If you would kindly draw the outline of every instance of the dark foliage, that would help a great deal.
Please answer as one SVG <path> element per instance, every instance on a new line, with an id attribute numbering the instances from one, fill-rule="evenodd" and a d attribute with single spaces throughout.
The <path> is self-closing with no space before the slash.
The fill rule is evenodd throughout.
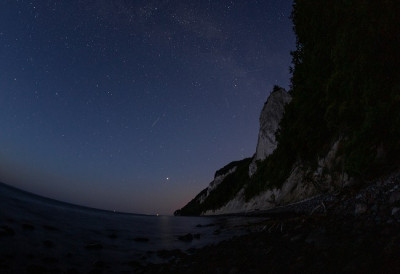
<path id="1" fill-rule="evenodd" d="M 200 215 L 201 213 L 202 206 L 199 201 L 200 197 L 206 194 L 207 192 L 207 188 L 206 188 L 203 190 L 183 208 L 175 211 L 174 214 L 176 216 L 193 216 Z"/>
<path id="2" fill-rule="evenodd" d="M 305 1 L 295 0 L 292 17 L 297 38 L 297 48 L 292 54 L 293 59 L 291 95 L 293 99 L 286 109 L 277 138 L 279 143 L 277 150 L 265 161 L 259 164 L 258 173 L 246 190 L 246 197 L 250 198 L 268 186 L 280 186 L 289 175 L 291 169 L 296 160 L 300 160 L 304 163 L 315 164 L 318 156 L 325 154 L 333 142 L 342 137 L 341 153 L 344 171 L 356 178 L 369 178 L 380 175 L 399 164 L 400 146 L 400 72 L 398 64 L 400 60 L 400 16 L 400 2 L 388 0 L 331 0 L 325 1 L 313 0 Z"/>
<path id="3" fill-rule="evenodd" d="M 400 5 L 398 1 L 365 0 L 315 1 L 295 1 L 293 15 L 293 20 L 297 37 L 297 49 L 293 54 L 294 69 L 292 81 L 292 92 L 295 99 L 288 114 L 293 117 L 285 117 L 279 141 L 289 143 L 300 158 L 314 157 L 339 136 L 344 137 L 344 151 L 345 171 L 354 177 L 375 176 L 386 165 L 390 165 L 398 161 L 400 145 L 400 126 L 399 122 L 400 98 L 400 71 L 397 64 L 400 60 L 400 50 L 399 20 Z M 296 143 L 288 141 L 292 136 L 296 136 Z M 305 145 L 297 148 L 299 141 Z"/>
<path id="4" fill-rule="evenodd" d="M 391 0 L 310 0 L 306 1 L 294 0 L 292 18 L 297 39 L 296 49 L 292 54 L 292 69 L 291 90 L 292 100 L 287 106 L 277 134 L 278 148 L 265 160 L 258 163 L 257 173 L 251 178 L 246 177 L 244 167 L 226 178 L 226 182 L 203 206 L 208 209 L 218 207 L 226 203 L 226 198 L 238 192 L 238 186 L 245 186 L 245 195 L 247 200 L 270 187 L 280 187 L 288 177 L 296 161 L 301 161 L 304 166 L 315 167 L 318 157 L 325 155 L 335 141 L 341 140 L 338 158 L 340 162 L 336 164 L 339 172 L 345 172 L 355 179 L 371 179 L 398 167 L 400 163 L 400 57 L 400 2 Z M 221 173 L 231 167 L 222 168 Z"/>
<path id="5" fill-rule="evenodd" d="M 236 170 L 226 176 L 222 182 L 212 191 L 202 203 L 199 202 L 199 198 L 207 192 L 207 189 L 204 190 L 199 194 L 183 208 L 179 210 L 174 213 L 176 215 L 200 215 L 203 211 L 217 209 L 221 207 L 231 200 L 246 183 L 248 183 L 249 179 L 248 171 L 251 158 L 247 158 L 240 161 L 236 161 L 231 163 L 227 165 L 223 168 L 216 172 L 216 176 L 222 175 L 227 173 L 228 171 L 236 166 Z"/>
<path id="6" fill-rule="evenodd" d="M 230 162 L 230 163 L 226 165 L 222 168 L 216 171 L 214 177 L 216 177 L 224 174 L 228 172 L 228 171 L 236 166 L 240 165 L 241 162 L 245 160 L 247 159 L 245 159 L 243 160 L 236 161 Z"/>

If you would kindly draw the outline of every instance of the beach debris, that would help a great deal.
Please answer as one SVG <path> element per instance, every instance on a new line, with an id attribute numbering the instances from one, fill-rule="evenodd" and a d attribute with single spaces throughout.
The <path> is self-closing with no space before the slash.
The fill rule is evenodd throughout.
<path id="1" fill-rule="evenodd" d="M 391 215 L 394 216 L 398 215 L 400 212 L 400 208 L 398 207 L 394 207 L 391 212 Z"/>
<path id="2" fill-rule="evenodd" d="M 389 202 L 390 204 L 394 204 L 399 201 L 400 201 L 400 191 L 396 191 L 392 193 L 389 198 Z"/>
<path id="3" fill-rule="evenodd" d="M 355 209 L 354 214 L 357 215 L 363 214 L 367 212 L 367 205 L 363 203 L 358 203 L 355 205 Z"/>

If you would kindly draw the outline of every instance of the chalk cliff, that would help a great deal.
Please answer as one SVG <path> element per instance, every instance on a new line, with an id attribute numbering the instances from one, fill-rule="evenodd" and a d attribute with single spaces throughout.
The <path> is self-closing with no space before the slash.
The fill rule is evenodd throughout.
<path id="1" fill-rule="evenodd" d="M 264 160 L 268 156 L 276 149 L 277 145 L 275 135 L 279 127 L 280 120 L 281 120 L 284 112 L 284 108 L 286 104 L 290 102 L 291 98 L 288 92 L 283 89 L 279 88 L 275 88 L 268 98 L 262 110 L 259 121 L 260 121 L 260 128 L 258 137 L 258 141 L 255 154 L 251 163 L 249 167 L 249 174 L 250 178 L 256 171 L 257 167 L 256 161 Z"/>
<path id="2" fill-rule="evenodd" d="M 278 123 L 282 103 L 274 99 L 279 93 L 272 93 L 261 115 L 259 140 L 254 157 L 236 163 L 236 169 L 210 187 L 204 200 L 189 204 L 177 213 L 186 214 L 215 214 L 239 212 L 269 208 L 296 202 L 326 192 L 340 192 L 344 190 L 343 186 L 353 181 L 359 186 L 396 171 L 400 165 L 400 87 L 400 71 L 396 61 L 400 59 L 399 37 L 394 34 L 398 28 L 397 6 L 388 1 L 379 6 L 373 1 L 364 1 L 363 9 L 352 9 L 338 1 L 329 1 L 328 5 L 317 5 L 309 1 L 295 1 L 292 16 L 296 38 L 296 49 L 292 53 L 291 100 L 284 109 L 283 119 Z M 278 145 L 273 137 L 279 124 Z M 356 18 L 372 18 L 377 20 L 352 20 Z"/>
<path id="3" fill-rule="evenodd" d="M 256 198 L 257 201 L 245 202 L 243 194 L 245 185 L 250 183 L 250 178 L 257 170 L 257 162 L 263 160 L 267 157 L 276 149 L 277 145 L 275 135 L 283 115 L 285 106 L 291 99 L 290 94 L 281 88 L 274 87 L 261 112 L 260 119 L 260 128 L 256 152 L 252 158 L 248 158 L 241 161 L 232 162 L 216 172 L 214 179 L 210 184 L 182 209 L 175 212 L 176 215 L 222 214 L 239 212 L 257 209 L 271 206 L 264 196 L 277 195 L 276 190 L 263 195 L 262 199 Z"/>

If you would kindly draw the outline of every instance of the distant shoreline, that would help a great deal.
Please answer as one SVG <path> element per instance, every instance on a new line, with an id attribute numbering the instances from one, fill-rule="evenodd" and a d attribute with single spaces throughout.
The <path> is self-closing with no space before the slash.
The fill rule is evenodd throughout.
<path id="1" fill-rule="evenodd" d="M 36 196 L 38 199 L 48 201 L 62 205 L 66 205 L 66 206 L 84 209 L 86 210 L 101 211 L 112 213 L 121 214 L 140 216 L 156 216 L 156 214 L 153 215 L 149 214 L 133 213 L 117 211 L 109 210 L 86 206 L 72 203 L 59 200 L 43 196 L 26 190 L 21 189 L 17 187 L 7 184 L 3 182 L 0 182 L 0 185 L 2 185 L 5 187 L 18 192 L 33 196 Z"/>

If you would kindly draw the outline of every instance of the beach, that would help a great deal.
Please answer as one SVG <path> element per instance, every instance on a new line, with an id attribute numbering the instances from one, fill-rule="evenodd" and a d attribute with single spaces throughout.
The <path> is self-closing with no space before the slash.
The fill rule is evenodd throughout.
<path id="1" fill-rule="evenodd" d="M 339 273 L 400 273 L 400 178 L 398 174 L 363 186 L 354 186 L 338 193 L 322 195 L 306 201 L 264 212 L 254 212 L 246 216 L 192 217 L 151 216 L 117 213 L 75 206 L 47 199 L 1 185 L 0 262 L 0 273 Z"/>
<path id="2" fill-rule="evenodd" d="M 159 264 L 169 262 L 175 258 L 177 254 L 188 254 L 190 250 L 194 250 L 212 244 L 246 233 L 247 223 L 257 222 L 260 218 L 228 217 L 184 217 L 139 215 L 100 210 L 73 205 L 34 195 L 0 183 L 0 273 L 80 273 L 97 272 L 112 273 L 136 273 L 149 264 Z"/>

